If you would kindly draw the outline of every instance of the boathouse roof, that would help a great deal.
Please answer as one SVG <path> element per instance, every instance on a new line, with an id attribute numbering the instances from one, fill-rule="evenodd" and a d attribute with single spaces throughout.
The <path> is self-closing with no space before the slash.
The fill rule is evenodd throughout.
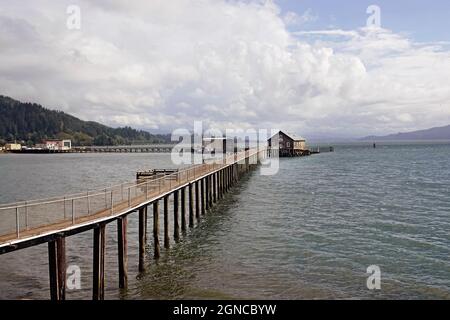
<path id="1" fill-rule="evenodd" d="M 290 138 L 295 141 L 306 141 L 306 139 L 302 137 L 295 134 L 290 133 L 285 131 L 280 130 L 280 131 L 270 137 L 269 140 L 273 138 L 276 135 L 280 133 L 282 133 L 284 134 Z"/>

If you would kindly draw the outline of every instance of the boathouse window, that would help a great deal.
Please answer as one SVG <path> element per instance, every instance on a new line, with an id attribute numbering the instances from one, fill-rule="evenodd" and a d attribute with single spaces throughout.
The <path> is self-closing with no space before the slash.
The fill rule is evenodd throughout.
<path id="1" fill-rule="evenodd" d="M 286 144 L 287 148 L 290 148 L 290 142 L 287 142 Z"/>

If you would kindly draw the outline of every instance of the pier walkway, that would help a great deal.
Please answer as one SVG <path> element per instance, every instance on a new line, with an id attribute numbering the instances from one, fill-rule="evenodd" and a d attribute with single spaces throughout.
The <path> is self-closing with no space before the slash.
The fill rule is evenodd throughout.
<path id="1" fill-rule="evenodd" d="M 160 258 L 159 232 L 159 199 L 164 201 L 164 246 L 168 246 L 169 233 L 168 218 L 168 197 L 173 195 L 173 235 L 176 241 L 180 233 L 180 217 L 182 231 L 194 225 L 194 219 L 198 219 L 236 183 L 242 175 L 246 173 L 262 159 L 267 156 L 267 149 L 261 148 L 228 154 L 221 163 L 204 163 L 179 170 L 161 177 L 135 181 L 85 193 L 40 200 L 26 201 L 0 206 L 0 254 L 10 252 L 48 242 L 48 252 L 50 283 L 50 297 L 55 300 L 65 299 L 66 266 L 65 249 L 65 237 L 90 230 L 94 230 L 93 255 L 93 299 L 104 299 L 105 227 L 107 223 L 117 222 L 118 253 L 119 265 L 119 287 L 123 288 L 127 287 L 127 216 L 135 212 L 139 212 L 139 271 L 145 270 L 145 247 L 147 239 L 147 223 L 148 207 L 153 206 L 153 218 L 154 258 Z"/>

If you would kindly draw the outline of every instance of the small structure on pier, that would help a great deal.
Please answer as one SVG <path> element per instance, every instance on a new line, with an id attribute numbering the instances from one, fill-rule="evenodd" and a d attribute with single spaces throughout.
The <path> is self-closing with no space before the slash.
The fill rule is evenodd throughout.
<path id="1" fill-rule="evenodd" d="M 280 131 L 268 139 L 268 148 L 271 156 L 288 157 L 299 156 L 304 156 L 312 154 L 307 148 L 306 143 L 306 139 L 293 134 L 287 133 L 280 130 Z"/>
<path id="2" fill-rule="evenodd" d="M 153 170 L 142 171 L 138 171 L 136 174 L 136 180 L 140 181 L 142 180 L 151 179 L 155 179 L 160 178 L 167 175 L 168 176 L 172 175 L 179 172 L 179 169 L 151 169 Z"/>

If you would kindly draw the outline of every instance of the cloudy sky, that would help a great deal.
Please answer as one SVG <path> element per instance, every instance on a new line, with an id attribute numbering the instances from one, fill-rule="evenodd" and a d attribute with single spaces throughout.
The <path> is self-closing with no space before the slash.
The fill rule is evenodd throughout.
<path id="1" fill-rule="evenodd" d="M 172 0 L 130 1 L 108 0 L 24 0 L 20 1 L 0 0 L 0 93 L 24 101 L 38 102 L 49 108 L 63 110 L 86 120 L 94 120 L 113 126 L 127 125 L 156 132 L 169 132 L 175 128 L 192 128 L 194 120 L 203 120 L 209 125 L 221 128 L 283 128 L 308 137 L 356 137 L 374 134 L 384 134 L 450 124 L 450 4 L 446 1 L 385 0 L 361 1 L 288 0 L 270 1 Z M 366 25 L 370 15 L 365 10 L 374 3 L 381 9 L 381 26 Z M 76 29 L 76 20 L 70 5 L 80 7 L 80 29 Z"/>

